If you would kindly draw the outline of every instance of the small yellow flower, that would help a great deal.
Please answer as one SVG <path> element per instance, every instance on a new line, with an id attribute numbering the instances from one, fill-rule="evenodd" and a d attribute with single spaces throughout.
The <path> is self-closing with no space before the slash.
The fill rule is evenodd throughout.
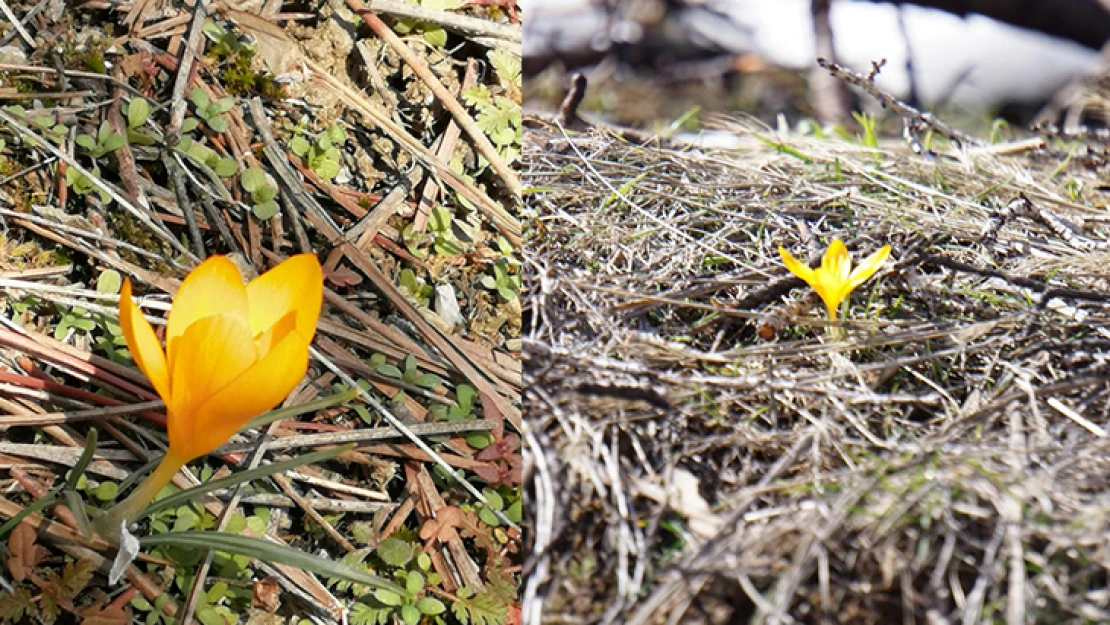
<path id="1" fill-rule="evenodd" d="M 891 251 L 891 247 L 886 245 L 866 259 L 853 270 L 851 266 L 851 258 L 843 242 L 837 238 L 829 247 L 823 257 L 821 266 L 813 270 L 792 256 L 783 246 L 779 247 L 780 254 L 787 269 L 810 285 L 820 295 L 828 310 L 829 319 L 833 321 L 837 320 L 837 310 L 842 300 L 861 284 L 876 273 Z"/>
<path id="2" fill-rule="evenodd" d="M 245 286 L 237 267 L 225 256 L 213 256 L 199 265 L 185 279 L 176 294 L 167 321 L 165 351 L 137 305 L 132 301 L 130 280 L 124 282 L 120 302 L 120 324 L 132 357 L 166 404 L 169 448 L 156 470 L 137 488 L 136 492 L 97 523 L 97 531 L 108 540 L 118 539 L 120 523 L 131 521 L 186 462 L 213 451 L 256 416 L 278 405 L 304 377 L 308 364 L 309 350 L 322 305 L 323 275 L 317 258 L 309 253 L 291 257 Z"/>

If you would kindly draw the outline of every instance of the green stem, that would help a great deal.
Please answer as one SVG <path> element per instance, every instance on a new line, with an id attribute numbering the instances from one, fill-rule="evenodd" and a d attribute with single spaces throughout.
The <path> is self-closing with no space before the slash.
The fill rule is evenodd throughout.
<path id="1" fill-rule="evenodd" d="M 125 524 L 130 525 L 162 489 L 185 464 L 171 452 L 166 454 L 155 469 L 126 500 L 112 508 L 103 516 L 94 522 L 93 529 L 105 540 L 113 544 L 119 544 L 121 526 Z"/>
<path id="2" fill-rule="evenodd" d="M 826 326 L 826 335 L 835 340 L 841 338 L 840 328 L 834 325 Z M 838 306 L 827 306 L 828 316 L 828 320 L 833 323 L 837 322 L 838 314 Z"/>

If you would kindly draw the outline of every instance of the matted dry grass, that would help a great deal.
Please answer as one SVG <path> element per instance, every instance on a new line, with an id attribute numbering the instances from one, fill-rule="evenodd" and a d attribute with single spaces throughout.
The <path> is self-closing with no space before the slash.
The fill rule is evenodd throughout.
<path id="1" fill-rule="evenodd" d="M 937 157 L 918 156 L 902 141 L 881 142 L 877 150 L 837 139 L 777 134 L 750 121 L 732 121 L 741 146 L 728 152 L 631 143 L 595 129 L 576 135 L 544 124 L 525 133 L 526 204 L 538 223 L 528 242 L 530 302 L 525 311 L 530 506 L 534 545 L 527 569 L 525 616 L 549 623 L 1051 623 L 1110 622 L 1110 362 L 1110 257 L 1104 159 L 1094 148 L 1049 138 L 1043 147 L 937 147 Z M 845 331 L 827 330 L 821 307 L 779 261 L 779 244 L 814 263 L 833 238 L 843 238 L 857 260 L 889 242 L 895 250 L 883 270 L 854 293 Z M 1023 194 L 1039 213 L 1004 209 Z"/>

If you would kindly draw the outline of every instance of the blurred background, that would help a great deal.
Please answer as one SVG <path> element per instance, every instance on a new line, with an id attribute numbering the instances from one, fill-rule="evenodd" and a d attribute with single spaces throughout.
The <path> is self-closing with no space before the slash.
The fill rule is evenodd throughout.
<path id="1" fill-rule="evenodd" d="M 525 106 L 531 112 L 554 110 L 568 88 L 572 72 L 581 71 L 590 80 L 582 112 L 609 123 L 658 130 L 673 126 L 695 131 L 709 113 L 749 113 L 770 123 L 805 120 L 853 125 L 852 111 L 878 112 L 878 103 L 817 68 L 816 57 L 829 58 L 864 75 L 885 60 L 875 80 L 878 86 L 906 103 L 943 114 L 946 120 L 974 132 L 1000 118 L 1021 126 L 1043 121 L 1072 129 L 1085 125 L 1104 126 L 1110 117 L 1106 100 L 1110 0 L 942 0 L 911 2 L 875 2 L 863 0 L 521 0 L 524 28 Z"/>

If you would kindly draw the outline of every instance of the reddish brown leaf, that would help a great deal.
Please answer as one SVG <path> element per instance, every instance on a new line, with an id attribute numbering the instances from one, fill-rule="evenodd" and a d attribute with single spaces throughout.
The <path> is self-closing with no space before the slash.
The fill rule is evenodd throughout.
<path id="1" fill-rule="evenodd" d="M 522 625 L 522 607 L 518 604 L 513 604 L 508 607 L 506 625 Z"/>
<path id="2" fill-rule="evenodd" d="M 491 485 L 494 484 L 499 483 L 501 472 L 497 464 L 491 464 L 474 467 L 474 473 Z"/>
<path id="3" fill-rule="evenodd" d="M 130 613 L 123 607 L 110 605 L 106 606 L 91 605 L 78 610 L 78 615 L 82 617 L 81 625 L 127 625 L 132 622 Z"/>
<path id="4" fill-rule="evenodd" d="M 509 434 L 491 444 L 476 455 L 477 460 L 486 461 L 500 459 L 510 460 L 516 450 L 520 449 L 521 443 L 519 437 L 515 434 Z"/>
<path id="5" fill-rule="evenodd" d="M 280 587 L 276 578 L 271 576 L 255 582 L 252 588 L 252 606 L 258 608 L 264 609 L 271 614 L 275 613 L 281 605 L 281 596 Z"/>
<path id="6" fill-rule="evenodd" d="M 479 392 L 479 396 L 481 400 L 483 418 L 493 421 L 495 423 L 494 428 L 490 430 L 491 436 L 495 441 L 502 438 L 504 431 L 504 421 L 503 416 L 496 406 L 496 403 L 492 400 L 487 393 Z"/>
<path id="7" fill-rule="evenodd" d="M 337 286 L 341 287 L 354 286 L 360 284 L 363 280 L 361 275 L 344 266 L 340 266 L 330 272 L 325 268 L 326 279 Z"/>
<path id="8" fill-rule="evenodd" d="M 47 554 L 46 549 L 37 544 L 37 536 L 33 527 L 24 520 L 13 530 L 8 542 L 10 554 L 7 560 L 7 567 L 14 581 L 20 582 L 25 579 L 30 569 L 36 566 Z"/>
<path id="9" fill-rule="evenodd" d="M 420 529 L 420 538 L 427 542 L 434 538 L 445 543 L 457 536 L 456 528 L 460 527 L 462 520 L 462 511 L 456 506 L 445 506 L 436 512 L 436 517 L 428 519 Z"/>

